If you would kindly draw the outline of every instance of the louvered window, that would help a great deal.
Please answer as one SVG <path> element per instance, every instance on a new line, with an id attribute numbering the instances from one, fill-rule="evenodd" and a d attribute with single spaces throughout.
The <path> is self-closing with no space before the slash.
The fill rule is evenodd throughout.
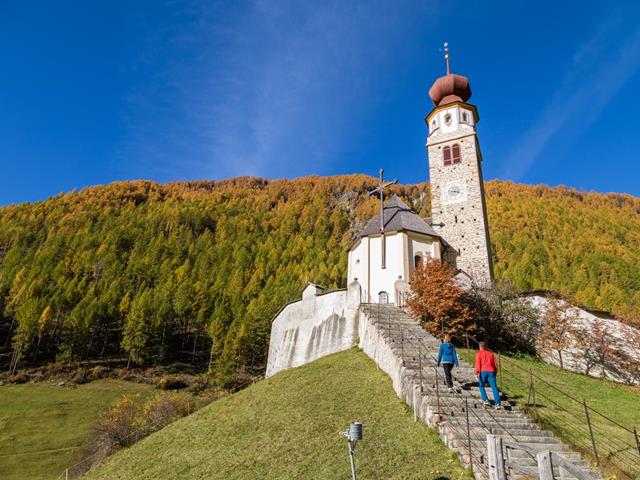
<path id="1" fill-rule="evenodd" d="M 456 143 L 452 147 L 452 156 L 451 163 L 455 164 L 461 162 L 461 154 L 460 145 Z"/>
<path id="2" fill-rule="evenodd" d="M 451 147 L 449 146 L 444 146 L 443 151 L 444 165 L 451 165 L 452 163 L 452 156 Z"/>

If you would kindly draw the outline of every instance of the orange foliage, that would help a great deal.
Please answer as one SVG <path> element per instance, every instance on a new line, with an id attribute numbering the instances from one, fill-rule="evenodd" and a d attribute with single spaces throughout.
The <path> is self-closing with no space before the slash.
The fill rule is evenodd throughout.
<path id="1" fill-rule="evenodd" d="M 413 273 L 411 286 L 412 292 L 407 304 L 412 315 L 419 318 L 424 328 L 434 335 L 441 335 L 446 333 L 456 336 L 467 330 L 472 330 L 475 326 L 471 324 L 472 312 L 465 298 L 465 293 L 455 280 L 454 273 L 448 266 L 437 260 L 429 260 L 425 266 L 419 265 Z"/>

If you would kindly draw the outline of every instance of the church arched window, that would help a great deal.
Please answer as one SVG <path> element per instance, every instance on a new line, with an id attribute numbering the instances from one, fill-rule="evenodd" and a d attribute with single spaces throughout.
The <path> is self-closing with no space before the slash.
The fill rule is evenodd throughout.
<path id="1" fill-rule="evenodd" d="M 384 304 L 388 303 L 388 293 L 384 291 L 382 291 L 378 293 L 379 299 L 379 303 Z"/>
<path id="2" fill-rule="evenodd" d="M 461 161 L 461 154 L 460 145 L 456 142 L 451 148 L 452 152 L 452 156 L 451 163 L 453 164 L 460 163 Z"/>
<path id="3" fill-rule="evenodd" d="M 422 257 L 420 254 L 416 254 L 414 257 L 414 267 L 416 268 L 422 264 Z"/>
<path id="4" fill-rule="evenodd" d="M 444 166 L 453 164 L 452 163 L 452 154 L 451 147 L 446 145 L 443 149 Z"/>

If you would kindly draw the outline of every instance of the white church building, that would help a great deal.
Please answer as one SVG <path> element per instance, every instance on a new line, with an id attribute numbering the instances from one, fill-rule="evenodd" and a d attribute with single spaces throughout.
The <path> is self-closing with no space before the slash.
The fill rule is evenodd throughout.
<path id="1" fill-rule="evenodd" d="M 452 267 L 461 281 L 485 284 L 493 282 L 493 274 L 482 171 L 482 159 L 476 129 L 479 119 L 476 107 L 468 103 L 471 93 L 468 78 L 451 73 L 447 64 L 447 74 L 437 79 L 428 92 L 434 106 L 425 119 L 428 130 L 426 144 L 428 158 L 432 213 L 431 218 L 421 218 L 395 195 L 382 204 L 380 212 L 370 219 L 352 242 L 348 254 L 348 289 L 324 293 L 320 286 L 308 284 L 300 300 L 284 306 L 273 321 L 266 375 L 270 376 L 279 371 L 303 364 L 354 345 L 358 336 L 358 309 L 361 303 L 391 303 L 402 306 L 410 290 L 410 281 L 413 269 L 428 258 L 443 260 Z M 381 171 L 380 185 L 374 192 L 384 199 L 385 184 Z"/>
<path id="2" fill-rule="evenodd" d="M 381 234 L 381 213 L 371 218 L 352 244 L 348 254 L 348 281 L 356 281 L 361 285 L 363 303 L 393 303 L 402 305 L 409 286 L 408 282 L 415 266 L 429 258 L 441 260 L 442 239 L 430 225 L 430 218 L 422 219 L 395 195 L 384 206 L 384 235 Z"/>

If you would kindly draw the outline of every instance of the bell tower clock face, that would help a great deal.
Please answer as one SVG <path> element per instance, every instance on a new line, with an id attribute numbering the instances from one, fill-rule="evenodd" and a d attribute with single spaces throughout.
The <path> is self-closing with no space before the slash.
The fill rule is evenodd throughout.
<path id="1" fill-rule="evenodd" d="M 443 190 L 443 197 L 442 199 L 444 204 L 452 204 L 462 202 L 467 199 L 467 195 L 466 184 L 461 181 L 454 181 L 446 184 Z"/>

